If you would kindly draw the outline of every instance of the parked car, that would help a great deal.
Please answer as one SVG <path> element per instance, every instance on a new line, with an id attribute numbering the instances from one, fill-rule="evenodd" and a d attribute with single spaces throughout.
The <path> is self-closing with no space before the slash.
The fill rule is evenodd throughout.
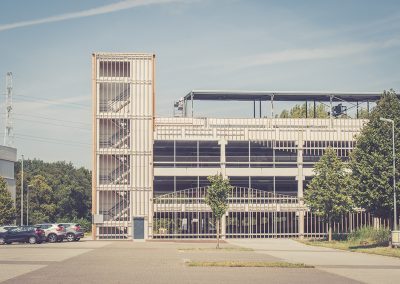
<path id="1" fill-rule="evenodd" d="M 5 232 L 11 229 L 16 228 L 18 227 L 16 226 L 10 225 L 6 225 L 4 226 L 0 226 L 0 232 Z"/>
<path id="2" fill-rule="evenodd" d="M 44 230 L 35 226 L 22 226 L 18 227 L 12 228 L 4 232 L 0 232 L 0 244 L 10 244 L 13 242 L 26 242 L 31 244 L 40 243 L 41 243 L 46 240 L 46 238 Z"/>
<path id="3" fill-rule="evenodd" d="M 84 237 L 84 232 L 81 228 L 80 224 L 76 223 L 63 223 L 59 224 L 62 225 L 65 229 L 66 227 L 66 239 L 68 242 L 77 241 Z"/>
<path id="4" fill-rule="evenodd" d="M 46 236 L 46 240 L 51 243 L 58 242 L 62 242 L 66 235 L 66 231 L 64 227 L 60 224 L 54 224 L 46 223 L 44 224 L 40 224 L 34 225 L 42 228 L 45 232 Z"/>

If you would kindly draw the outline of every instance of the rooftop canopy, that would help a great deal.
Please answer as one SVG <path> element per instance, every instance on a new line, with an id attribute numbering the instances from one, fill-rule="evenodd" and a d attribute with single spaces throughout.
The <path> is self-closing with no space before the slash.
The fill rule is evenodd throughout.
<path id="1" fill-rule="evenodd" d="M 184 97 L 184 101 L 191 100 L 207 100 L 236 101 L 264 101 L 273 99 L 275 101 L 311 101 L 328 102 L 332 99 L 336 101 L 340 100 L 348 102 L 376 101 L 380 99 L 382 92 L 317 92 L 295 91 L 256 91 L 234 90 L 193 90 Z"/>

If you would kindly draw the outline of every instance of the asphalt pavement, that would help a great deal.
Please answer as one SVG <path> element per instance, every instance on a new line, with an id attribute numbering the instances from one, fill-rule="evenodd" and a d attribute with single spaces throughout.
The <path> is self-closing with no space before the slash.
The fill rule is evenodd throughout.
<path id="1" fill-rule="evenodd" d="M 81 242 L 32 245 L 15 244 L 7 246 L 0 246 L 0 282 L 9 283 L 64 283 L 68 282 L 81 283 L 227 283 L 231 284 L 240 283 L 361 283 L 354 279 L 319 269 L 309 268 L 255 268 L 187 267 L 186 261 L 219 261 L 223 260 L 246 261 L 281 261 L 285 258 L 262 250 L 251 251 L 241 250 L 215 250 L 214 243 L 192 242 L 188 243 L 166 242 L 99 241 L 79 241 Z M 222 244 L 223 248 L 234 244 Z"/>
<path id="2" fill-rule="evenodd" d="M 257 253 L 275 257 L 290 262 L 299 262 L 315 266 L 316 270 L 323 271 L 339 276 L 341 276 L 365 283 L 377 283 L 381 284 L 392 283 L 400 284 L 400 259 L 398 258 L 346 251 L 320 247 L 309 246 L 290 239 L 239 239 L 237 240 L 229 240 L 230 244 L 241 246 L 254 249 Z"/>

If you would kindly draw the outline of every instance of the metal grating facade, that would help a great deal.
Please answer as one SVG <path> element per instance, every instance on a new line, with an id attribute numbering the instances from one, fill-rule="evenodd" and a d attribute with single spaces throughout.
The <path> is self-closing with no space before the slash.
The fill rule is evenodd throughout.
<path id="1" fill-rule="evenodd" d="M 94 223 L 93 234 L 96 239 L 127 239 L 132 237 L 134 217 L 142 219 L 144 238 L 148 237 L 149 220 L 153 173 L 152 162 L 153 158 L 152 154 L 154 113 L 154 64 L 155 56 L 151 54 L 131 54 L 95 53 L 92 57 L 93 120 L 94 129 L 93 134 L 93 198 L 93 207 Z"/>
<path id="2" fill-rule="evenodd" d="M 259 118 L 235 118 L 154 117 L 155 58 L 153 54 L 136 54 L 94 53 L 92 64 L 93 114 L 93 238 L 99 239 L 215 238 L 215 229 L 210 208 L 203 202 L 208 182 L 207 177 L 219 173 L 230 178 L 233 187 L 229 200 L 229 209 L 222 221 L 222 236 L 228 238 L 312 237 L 323 237 L 327 231 L 326 224 L 308 210 L 303 201 L 303 193 L 307 183 L 313 175 L 313 166 L 323 154 L 327 146 L 333 147 L 345 162 L 355 144 L 354 136 L 358 134 L 367 120 L 357 119 L 311 118 L 297 119 Z M 382 225 L 385 220 L 379 220 L 360 210 L 355 214 L 346 215 L 335 226 L 335 233 L 346 233 L 364 225 Z"/>

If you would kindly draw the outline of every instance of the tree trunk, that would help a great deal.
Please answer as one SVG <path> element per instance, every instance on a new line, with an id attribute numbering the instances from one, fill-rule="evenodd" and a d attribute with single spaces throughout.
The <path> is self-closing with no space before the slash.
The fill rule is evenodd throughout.
<path id="1" fill-rule="evenodd" d="M 328 242 L 331 242 L 332 240 L 332 222 L 333 221 L 329 220 L 328 225 Z"/>
<path id="2" fill-rule="evenodd" d="M 385 229 L 389 229 L 390 231 L 393 230 L 394 227 L 393 216 L 394 215 L 390 214 L 388 222 L 389 223 L 389 227 Z M 392 248 L 392 242 L 391 237 L 389 238 L 388 247 L 391 248 Z"/>
<path id="3" fill-rule="evenodd" d="M 219 236 L 220 226 L 220 220 L 217 218 L 216 222 L 217 226 L 217 244 L 216 248 L 218 249 L 220 248 L 219 246 L 219 242 L 220 234 Z"/>

